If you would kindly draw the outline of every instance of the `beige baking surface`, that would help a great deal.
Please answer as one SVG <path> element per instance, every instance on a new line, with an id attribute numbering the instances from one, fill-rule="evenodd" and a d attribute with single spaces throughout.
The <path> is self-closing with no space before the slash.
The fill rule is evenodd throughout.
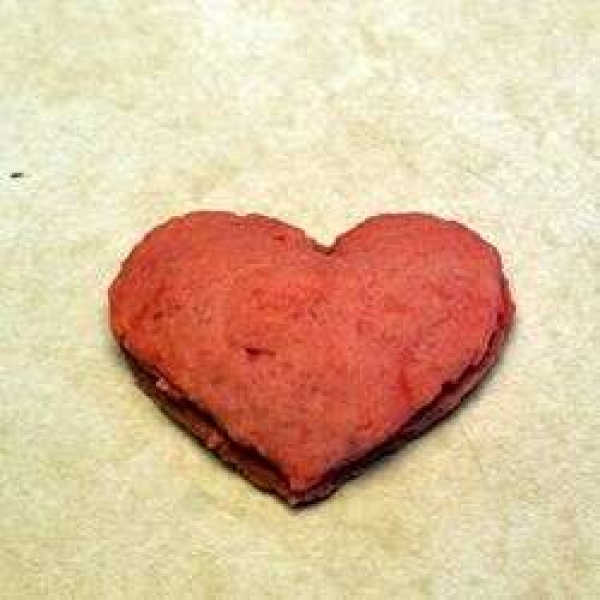
<path id="1" fill-rule="evenodd" d="M 600 295 L 600 4 L 595 1 L 430 1 L 346 2 L 160 0 L 151 2 L 0 1 L 0 257 L 0 598 L 594 598 L 600 593 L 599 327 Z M 303 226 L 324 242 L 372 212 L 422 210 L 460 219 L 481 231 L 502 250 L 519 305 L 519 322 L 502 365 L 469 404 L 452 419 L 313 509 L 294 513 L 223 468 L 176 428 L 137 390 L 109 335 L 105 315 L 106 289 L 131 245 L 150 227 L 173 214 L 206 207 L 265 212 Z"/>

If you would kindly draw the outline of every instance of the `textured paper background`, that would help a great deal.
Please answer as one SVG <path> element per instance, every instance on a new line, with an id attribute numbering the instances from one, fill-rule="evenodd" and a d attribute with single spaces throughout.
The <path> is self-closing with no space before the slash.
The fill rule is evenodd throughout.
<path id="1" fill-rule="evenodd" d="M 429 1 L 345 2 L 159 0 L 148 4 L 111 1 L 0 0 L 0 521 L 0 597 L 17 598 L 593 598 L 600 592 L 599 328 L 600 210 L 600 4 L 596 1 Z M 479 230 L 502 250 L 519 305 L 519 323 L 500 369 L 456 416 L 317 507 L 294 513 L 226 470 L 177 429 L 137 389 L 113 345 L 106 326 L 105 291 L 125 254 L 144 231 L 172 214 L 208 207 L 263 212 L 292 221 L 325 242 L 372 212 L 422 210 L 460 219 Z"/>

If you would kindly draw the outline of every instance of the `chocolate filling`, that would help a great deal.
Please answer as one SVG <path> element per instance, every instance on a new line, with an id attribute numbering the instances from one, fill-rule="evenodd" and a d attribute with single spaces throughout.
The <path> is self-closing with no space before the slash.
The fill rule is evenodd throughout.
<path id="1" fill-rule="evenodd" d="M 419 411 L 396 432 L 379 445 L 357 459 L 330 470 L 313 488 L 300 492 L 291 489 L 285 476 L 277 466 L 250 447 L 242 445 L 232 440 L 214 418 L 172 387 L 150 367 L 145 367 L 122 346 L 123 351 L 131 364 L 139 384 L 171 418 L 186 429 L 226 463 L 239 471 L 260 488 L 278 495 L 294 506 L 303 505 L 328 496 L 345 481 L 357 475 L 365 466 L 424 432 L 455 409 L 466 394 L 473 390 L 496 361 L 511 324 L 514 311 L 505 281 L 504 284 L 504 309 L 499 315 L 497 328 L 490 340 L 486 353 L 480 362 L 467 368 L 457 381 L 444 384 L 438 396 Z"/>

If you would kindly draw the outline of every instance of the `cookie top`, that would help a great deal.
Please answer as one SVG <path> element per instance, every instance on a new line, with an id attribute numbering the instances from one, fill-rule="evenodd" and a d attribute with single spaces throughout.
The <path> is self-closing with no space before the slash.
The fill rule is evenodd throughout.
<path id="1" fill-rule="evenodd" d="M 260 454 L 276 467 L 293 492 L 307 490 L 332 470 L 359 458 L 378 446 L 464 373 L 481 362 L 497 329 L 502 327 L 512 306 L 505 293 L 500 257 L 493 247 L 462 225 L 422 214 L 384 215 L 372 218 L 341 236 L 328 249 L 317 244 L 298 229 L 264 216 L 242 216 L 221 212 L 197 212 L 171 220 L 150 232 L 130 254 L 110 290 L 110 315 L 113 332 L 123 347 L 141 364 L 161 378 L 173 393 L 184 396 L 210 415 L 231 440 Z"/>

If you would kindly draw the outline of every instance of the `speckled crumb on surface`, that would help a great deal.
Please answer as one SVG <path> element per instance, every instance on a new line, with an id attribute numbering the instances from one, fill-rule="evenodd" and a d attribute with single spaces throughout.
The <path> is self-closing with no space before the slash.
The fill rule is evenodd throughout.
<path id="1" fill-rule="evenodd" d="M 490 0 L 333 3 L 158 0 L 144 7 L 109 0 L 93 6 L 44 0 L 28 3 L 6 1 L 2 5 L 0 61 L 0 262 L 0 587 L 7 598 L 282 598 L 302 594 L 316 598 L 593 598 L 600 587 L 599 359 L 600 119 L 600 10 L 595 2 Z M 106 291 L 121 258 L 144 231 L 176 212 L 215 207 L 265 213 L 296 223 L 325 243 L 364 217 L 377 212 L 413 210 L 432 212 L 468 223 L 501 249 L 519 307 L 519 320 L 502 364 L 473 400 L 450 421 L 341 491 L 332 501 L 300 514 L 292 513 L 230 474 L 152 408 L 136 389 L 110 338 L 106 321 Z"/>

